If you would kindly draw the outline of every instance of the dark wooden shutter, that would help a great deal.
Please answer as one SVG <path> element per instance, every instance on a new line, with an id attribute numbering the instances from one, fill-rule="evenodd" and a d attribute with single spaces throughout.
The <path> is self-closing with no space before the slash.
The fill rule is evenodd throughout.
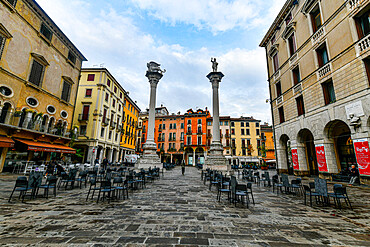
<path id="1" fill-rule="evenodd" d="M 62 97 L 61 95 L 62 100 L 64 100 L 68 102 L 69 100 L 71 85 L 71 84 L 65 81 L 63 83 Z"/>
<path id="2" fill-rule="evenodd" d="M 30 82 L 36 85 L 36 86 L 40 86 L 42 77 L 43 71 L 44 66 L 42 65 L 38 62 L 34 60 L 32 66 L 30 75 L 29 79 L 29 83 Z"/>

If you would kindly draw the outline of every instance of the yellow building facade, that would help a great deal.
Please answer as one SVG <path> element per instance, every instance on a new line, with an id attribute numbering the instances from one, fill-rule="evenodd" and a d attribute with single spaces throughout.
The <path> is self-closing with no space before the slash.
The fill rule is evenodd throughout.
<path id="1" fill-rule="evenodd" d="M 240 165 L 253 163 L 258 164 L 261 158 L 261 154 L 258 147 L 262 146 L 261 145 L 261 139 L 260 120 L 253 119 L 252 117 L 243 117 L 239 118 L 231 118 L 230 122 L 231 142 L 231 149 L 232 163 L 235 165 Z"/>
<path id="2" fill-rule="evenodd" d="M 133 100 L 129 97 L 128 92 L 127 92 L 125 97 L 124 112 L 122 126 L 122 128 L 123 126 L 121 143 L 120 144 L 123 149 L 124 154 L 122 155 L 130 154 L 134 154 L 136 151 L 136 147 L 138 127 L 138 121 L 140 110 L 140 109 Z"/>
<path id="3" fill-rule="evenodd" d="M 82 62 L 87 60 L 82 54 L 54 23 L 37 3 L 33 0 L 4 1 L 0 1 L 0 134 L 1 144 L 0 171 L 6 171 L 11 170 L 13 165 L 22 162 L 33 160 L 38 162 L 50 160 L 50 156 L 60 156 L 60 153 L 73 153 L 74 151 L 66 147 L 70 143 L 72 134 L 71 130 L 79 76 Z"/>

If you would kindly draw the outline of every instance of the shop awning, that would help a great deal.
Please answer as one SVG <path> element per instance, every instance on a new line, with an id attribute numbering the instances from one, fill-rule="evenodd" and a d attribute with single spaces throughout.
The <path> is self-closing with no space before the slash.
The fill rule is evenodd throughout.
<path id="1" fill-rule="evenodd" d="M 18 141 L 28 146 L 28 150 L 32 151 L 36 151 L 41 152 L 39 151 L 48 152 L 69 153 L 76 153 L 76 150 L 72 148 L 65 146 L 61 145 L 53 144 L 38 142 L 27 140 L 16 139 L 16 141 Z"/>
<path id="2" fill-rule="evenodd" d="M 0 147 L 14 147 L 14 142 L 11 138 L 2 136 L 0 136 Z"/>

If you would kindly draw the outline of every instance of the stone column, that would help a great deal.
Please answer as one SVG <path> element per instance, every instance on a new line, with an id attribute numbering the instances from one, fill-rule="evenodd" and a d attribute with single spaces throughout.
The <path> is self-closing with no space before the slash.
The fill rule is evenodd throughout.
<path id="1" fill-rule="evenodd" d="M 193 150 L 193 161 L 192 165 L 195 166 L 196 162 L 195 161 L 195 150 Z"/>
<path id="2" fill-rule="evenodd" d="M 156 93 L 157 86 L 165 71 L 160 70 L 160 64 L 153 62 L 147 64 L 148 69 L 146 73 L 146 77 L 148 78 L 150 85 L 150 94 L 149 109 L 149 113 L 147 135 L 147 139 L 143 146 L 143 155 L 136 164 L 135 166 L 138 170 L 143 168 L 146 169 L 150 167 L 160 167 L 160 169 L 164 169 L 160 159 L 156 153 L 157 146 L 154 140 L 155 118 Z"/>
<path id="3" fill-rule="evenodd" d="M 210 153 L 207 158 L 203 167 L 203 169 L 209 168 L 213 170 L 217 170 L 222 171 L 229 173 L 231 172 L 231 165 L 229 165 L 226 159 L 223 154 L 223 149 L 222 145 L 220 141 L 220 136 L 219 113 L 219 94 L 218 90 L 219 88 L 219 84 L 224 75 L 220 72 L 217 72 L 214 67 L 214 71 L 208 74 L 207 77 L 210 81 L 212 85 L 213 95 L 213 135 L 212 142 L 210 148 Z"/>
<path id="4" fill-rule="evenodd" d="M 286 148 L 284 148 L 280 146 L 279 145 L 276 149 L 277 158 L 278 158 L 277 168 L 279 171 L 279 173 L 288 173 L 288 161 L 287 152 Z"/>

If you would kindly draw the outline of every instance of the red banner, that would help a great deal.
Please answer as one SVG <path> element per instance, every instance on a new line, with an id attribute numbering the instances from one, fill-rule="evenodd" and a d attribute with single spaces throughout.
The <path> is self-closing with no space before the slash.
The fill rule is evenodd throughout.
<path id="1" fill-rule="evenodd" d="M 365 175 L 370 176 L 370 159 L 369 144 L 367 139 L 358 139 L 353 141 L 354 146 L 357 162 L 360 175 Z"/>
<path id="2" fill-rule="evenodd" d="M 297 149 L 295 148 L 293 149 L 291 149 L 292 156 L 293 168 L 295 170 L 299 170 L 298 154 Z"/>
<path id="3" fill-rule="evenodd" d="M 326 161 L 324 146 L 323 144 L 318 144 L 320 145 L 315 145 L 317 160 L 317 161 L 319 172 L 328 172 L 328 169 Z"/>

